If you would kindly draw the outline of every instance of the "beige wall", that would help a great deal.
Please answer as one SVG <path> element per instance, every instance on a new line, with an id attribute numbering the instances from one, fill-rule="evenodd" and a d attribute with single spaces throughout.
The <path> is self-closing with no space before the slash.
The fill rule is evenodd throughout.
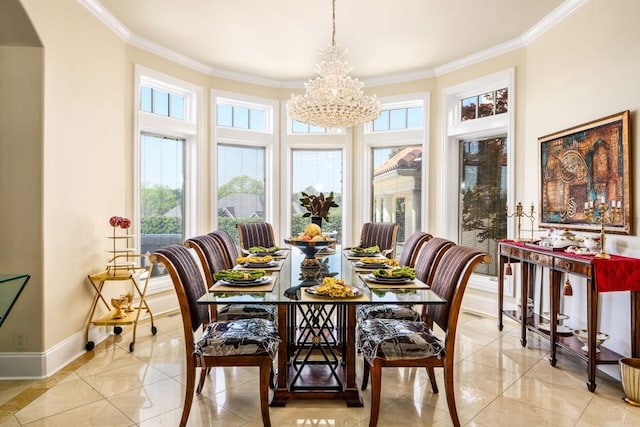
<path id="1" fill-rule="evenodd" d="M 43 166 L 42 145 L 43 72 L 44 67 L 43 49 L 39 47 L 22 47 L 0 46 L 0 238 L 0 274 L 29 273 L 31 278 L 16 304 L 0 329 L 0 349 L 14 350 L 14 336 L 16 331 L 23 331 L 27 338 L 25 350 L 41 350 L 43 339 L 43 300 L 42 296 L 43 282 L 42 248 L 43 244 Z"/>
<path id="2" fill-rule="evenodd" d="M 129 184 L 126 179 L 130 165 L 125 162 L 125 78 L 125 44 L 108 29 L 101 25 L 79 2 L 71 0 L 48 2 L 25 0 L 23 4 L 44 46 L 44 144 L 40 154 L 43 160 L 42 181 L 33 189 L 41 194 L 43 207 L 43 280 L 36 299 L 28 302 L 35 312 L 42 306 L 43 333 L 40 340 L 29 340 L 28 351 L 47 351 L 82 330 L 93 294 L 85 275 L 104 265 L 108 245 L 105 238 L 109 232 L 108 218 L 113 215 L 126 215 L 125 194 Z"/>
<path id="3" fill-rule="evenodd" d="M 35 277 L 23 298 L 23 306 L 17 307 L 0 333 L 0 348 L 12 351 L 15 328 L 27 328 L 28 352 L 47 352 L 83 331 L 93 293 L 85 276 L 103 264 L 107 255 L 108 218 L 113 215 L 132 216 L 134 64 L 140 64 L 204 88 L 200 168 L 209 171 L 210 111 L 210 90 L 216 89 L 284 100 L 288 99 L 292 90 L 259 86 L 215 78 L 174 63 L 124 43 L 75 0 L 42 1 L 21 0 L 44 45 L 44 55 L 35 49 L 17 53 L 11 48 L 0 48 L 0 83 L 16 85 L 8 98 L 24 98 L 26 115 L 10 111 L 3 85 L 0 157 L 0 196 L 13 202 L 16 209 L 9 214 L 10 225 L 0 220 L 0 234 L 13 243 L 0 249 L 2 270 L 30 272 Z M 640 34 L 633 17 L 640 16 L 640 1 L 620 0 L 614 9 L 603 0 L 592 0 L 529 46 L 438 77 L 394 85 L 367 87 L 367 92 L 383 96 L 425 91 L 431 94 L 429 165 L 429 222 L 426 229 L 437 235 L 443 227 L 436 201 L 442 199 L 442 180 L 447 178 L 442 166 L 442 89 L 511 67 L 516 69 L 515 195 L 522 200 L 538 200 L 537 137 L 626 109 L 632 110 L 632 142 L 638 141 L 637 112 L 640 105 L 640 58 L 636 55 Z M 603 330 L 611 334 L 616 327 L 622 331 L 611 339 L 616 349 L 628 345 L 628 326 L 624 311 L 628 309 L 628 297 L 624 293 L 603 296 Z M 640 240 L 635 236 L 609 238 L 619 252 L 640 256 Z M 209 227 L 209 173 L 201 177 L 202 216 L 205 229 Z M 579 323 L 585 306 L 580 305 L 580 286 L 575 286 L 575 321 Z M 17 189 L 6 184 L 18 175 L 23 186 Z M 26 145 L 7 147 L 6 139 L 26 141 Z M 638 150 L 632 149 L 632 164 L 638 164 Z M 20 125 L 9 128 L 7 135 L 6 120 Z M 28 69 L 18 79 L 7 77 Z M 634 200 L 638 200 L 639 185 L 634 187 Z M 618 311 L 620 320 L 612 319 L 612 312 Z M 639 228 L 636 214 L 633 228 Z"/>
<path id="4" fill-rule="evenodd" d="M 607 236 L 608 251 L 640 258 L 640 241 L 638 237 L 640 188 L 634 168 L 640 165 L 640 150 L 636 149 L 640 131 L 638 127 L 638 112 L 640 108 L 640 57 L 640 31 L 636 20 L 640 13 L 640 2 L 633 0 L 611 2 L 597 0 L 586 3 L 559 25 L 539 38 L 527 48 L 526 115 L 524 138 L 518 145 L 519 159 L 536 159 L 536 161 L 521 161 L 525 179 L 521 200 L 538 200 L 539 189 L 538 158 L 538 137 L 626 110 L 631 110 L 631 160 L 633 211 L 633 236 Z M 629 292 L 615 292 L 601 295 L 600 329 L 612 336 L 606 346 L 624 354 L 630 354 L 629 321 Z M 584 328 L 586 320 L 586 299 L 584 283 L 572 277 L 574 296 L 565 299 L 565 312 L 571 316 L 569 324 Z"/>

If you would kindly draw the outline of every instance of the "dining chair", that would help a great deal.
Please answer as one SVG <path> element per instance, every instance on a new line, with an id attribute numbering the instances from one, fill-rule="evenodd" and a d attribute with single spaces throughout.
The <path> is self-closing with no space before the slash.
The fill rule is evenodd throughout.
<path id="1" fill-rule="evenodd" d="M 227 260 L 227 268 L 233 268 L 239 255 L 238 249 L 235 243 L 229 233 L 224 230 L 220 229 L 209 233 L 208 234 L 218 240 L 221 244 L 225 251 L 226 256 Z"/>
<path id="2" fill-rule="evenodd" d="M 398 227 L 399 227 L 397 223 L 387 223 L 382 222 L 378 223 L 367 223 L 363 224 L 361 231 L 360 247 L 365 248 L 376 246 L 380 248 L 382 254 L 391 259 L 395 257 L 396 246 Z"/>
<path id="3" fill-rule="evenodd" d="M 269 378 L 272 365 L 280 340 L 273 322 L 263 319 L 247 319 L 225 322 L 210 322 L 210 313 L 207 306 L 198 304 L 197 300 L 205 293 L 207 289 L 195 257 L 188 248 L 183 245 L 174 244 L 159 249 L 150 255 L 150 261 L 164 264 L 172 281 L 177 295 L 183 322 L 186 362 L 186 386 L 183 410 L 180 422 L 181 427 L 187 424 L 193 400 L 194 388 L 198 394 L 202 391 L 208 367 L 254 366 L 259 368 L 259 394 L 262 420 L 263 426 L 271 426 L 268 403 Z M 195 389 L 196 369 L 201 368 L 199 384 Z M 197 330 L 204 330 L 200 338 L 196 339 Z"/>
<path id="4" fill-rule="evenodd" d="M 186 240 L 184 244 L 185 246 L 193 249 L 200 259 L 205 277 L 207 288 L 209 288 L 215 284 L 213 274 L 221 270 L 233 268 L 235 264 L 235 258 L 231 262 L 228 256 L 228 252 L 219 238 L 210 234 L 192 237 Z M 277 305 L 247 304 L 226 304 L 216 308 L 212 305 L 214 320 L 225 321 L 247 318 L 263 318 L 273 321 L 277 321 Z"/>
<path id="5" fill-rule="evenodd" d="M 444 342 L 436 337 L 427 322 L 386 319 L 370 319 L 358 324 L 356 332 L 357 336 L 357 345 L 367 363 L 363 372 L 365 386 L 370 372 L 371 376 L 371 406 L 369 426 L 374 427 L 378 422 L 381 400 L 382 367 L 420 367 L 431 368 L 440 367 L 444 369 L 445 390 L 449 412 L 454 426 L 460 426 L 455 400 L 453 379 L 454 375 L 454 353 L 457 324 L 462 300 L 467 283 L 477 264 L 491 262 L 491 257 L 478 249 L 465 246 L 454 246 L 445 252 L 435 272 L 432 283 L 432 290 L 448 303 L 427 308 L 430 319 L 444 331 Z M 430 376 L 433 393 L 438 392 L 435 376 Z"/>
<path id="6" fill-rule="evenodd" d="M 241 250 L 247 251 L 252 247 L 260 246 L 268 248 L 276 246 L 274 231 L 272 225 L 269 223 L 261 222 L 263 223 L 237 223 L 236 226 L 238 231 Z"/>
<path id="7" fill-rule="evenodd" d="M 401 253 L 398 260 L 400 266 L 414 267 L 419 253 L 422 247 L 425 243 L 433 238 L 431 234 L 418 230 L 410 235 L 403 244 Z"/>
<path id="8" fill-rule="evenodd" d="M 434 238 L 429 234 L 421 232 L 415 232 L 425 234 L 418 237 L 425 239 L 417 250 L 418 254 L 405 257 L 414 260 L 415 264 L 410 266 L 416 269 L 416 277 L 426 284 L 430 284 L 437 265 L 445 251 L 455 244 L 448 240 L 440 238 Z M 414 309 L 412 305 L 408 304 L 361 304 L 356 307 L 357 319 L 360 321 L 373 318 L 380 318 L 404 320 L 420 320 L 424 313 L 422 314 Z M 403 247 L 403 256 L 405 251 Z"/>

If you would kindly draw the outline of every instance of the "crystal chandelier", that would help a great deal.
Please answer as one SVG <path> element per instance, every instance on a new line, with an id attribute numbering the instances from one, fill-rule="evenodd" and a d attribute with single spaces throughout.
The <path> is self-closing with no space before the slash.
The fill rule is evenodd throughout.
<path id="1" fill-rule="evenodd" d="M 330 46 L 320 50 L 322 58 L 321 62 L 316 66 L 317 77 L 311 79 L 304 85 L 306 90 L 304 95 L 293 95 L 287 103 L 288 114 L 295 120 L 315 126 L 329 128 L 345 128 L 376 119 L 380 113 L 380 105 L 375 96 L 365 96 L 362 89 L 363 85 L 359 80 L 348 75 L 352 68 L 343 59 L 346 51 L 335 46 L 335 0 L 332 1 L 333 9 L 332 20 L 333 24 L 332 41 Z"/>

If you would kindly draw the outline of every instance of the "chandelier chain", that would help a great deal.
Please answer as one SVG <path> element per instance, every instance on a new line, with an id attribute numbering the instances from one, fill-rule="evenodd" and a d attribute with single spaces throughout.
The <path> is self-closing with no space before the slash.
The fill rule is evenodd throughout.
<path id="1" fill-rule="evenodd" d="M 336 19 L 335 10 L 336 0 L 332 0 L 332 44 L 330 45 L 335 46 L 335 41 L 336 25 L 335 23 Z"/>
<path id="2" fill-rule="evenodd" d="M 356 78 L 349 76 L 350 66 L 344 59 L 345 51 L 337 47 L 335 42 L 336 22 L 335 4 L 337 0 L 332 0 L 332 36 L 331 45 L 321 50 L 322 61 L 316 67 L 318 75 L 306 83 L 304 95 L 292 95 L 287 104 L 287 110 L 290 117 L 300 122 L 315 126 L 327 128 L 346 128 L 374 120 L 380 115 L 380 104 L 375 95 L 371 96 L 365 95 L 362 89 L 363 83 Z"/>

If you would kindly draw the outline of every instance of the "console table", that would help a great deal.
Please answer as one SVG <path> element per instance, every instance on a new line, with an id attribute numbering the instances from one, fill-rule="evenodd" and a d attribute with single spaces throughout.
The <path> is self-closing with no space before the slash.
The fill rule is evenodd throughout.
<path id="1" fill-rule="evenodd" d="M 602 287 L 598 287 L 596 281 L 596 268 L 604 271 L 607 266 L 621 265 L 634 271 L 633 280 L 618 282 L 613 290 L 626 290 L 631 292 L 631 341 L 632 357 L 638 357 L 640 353 L 640 315 L 640 281 L 636 280 L 640 271 L 640 259 L 612 256 L 611 261 L 619 264 L 604 265 L 611 260 L 598 260 L 591 256 L 575 255 L 542 247 L 528 243 L 512 241 L 500 241 L 499 250 L 498 330 L 503 330 L 503 314 L 521 324 L 521 345 L 526 346 L 526 334 L 528 330 L 548 338 L 551 342 L 550 363 L 554 367 L 557 361 L 556 354 L 558 346 L 586 361 L 588 376 L 587 387 L 591 392 L 595 391 L 596 364 L 617 364 L 623 356 L 601 345 L 596 353 L 596 337 L 598 329 L 598 305 L 599 293 L 603 291 Z M 557 316 L 559 312 L 559 306 L 562 277 L 566 272 L 586 279 L 587 293 L 587 324 L 588 336 L 586 352 L 581 349 L 583 344 L 573 335 L 561 334 L 557 332 Z M 550 295 L 549 332 L 539 327 L 546 319 L 535 313 L 527 318 L 527 298 L 530 294 L 530 284 L 534 279 L 538 266 L 549 272 Z M 504 310 L 504 263 L 519 263 L 521 267 L 521 310 Z"/>

